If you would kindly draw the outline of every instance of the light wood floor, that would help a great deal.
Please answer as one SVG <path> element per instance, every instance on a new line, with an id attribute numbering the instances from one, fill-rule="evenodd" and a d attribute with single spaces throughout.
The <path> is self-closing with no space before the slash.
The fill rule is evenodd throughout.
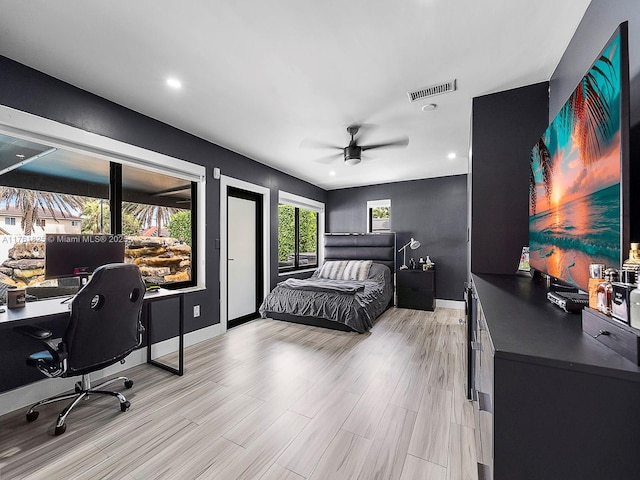
<path id="1" fill-rule="evenodd" d="M 140 365 L 126 372 L 136 382 L 131 390 L 122 389 L 133 406 L 122 414 L 115 399 L 93 397 L 70 415 L 66 434 L 52 437 L 53 422 L 63 404 L 44 407 L 35 423 L 26 424 L 24 410 L 0 416 L 0 479 L 197 479 L 326 480 L 330 479 L 477 480 L 476 452 L 472 408 L 464 396 L 464 327 L 458 323 L 463 311 L 439 308 L 435 313 L 392 308 L 384 314 L 368 334 L 345 333 L 270 320 L 256 320 L 233 329 L 224 335 L 186 349 L 184 377 L 177 377 L 148 365 Z"/>

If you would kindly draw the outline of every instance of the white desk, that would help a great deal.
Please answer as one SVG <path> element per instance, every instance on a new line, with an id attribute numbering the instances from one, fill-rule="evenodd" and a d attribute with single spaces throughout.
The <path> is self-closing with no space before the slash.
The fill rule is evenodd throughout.
<path id="1" fill-rule="evenodd" d="M 69 313 L 71 303 L 71 299 L 62 304 L 63 298 L 58 297 L 49 299 L 26 303 L 24 307 L 17 309 L 8 309 L 5 304 L 5 312 L 0 313 L 0 330 L 11 328 L 44 320 Z M 146 292 L 144 298 L 144 304 L 149 304 L 161 300 L 178 297 L 179 301 L 179 334 L 178 369 L 161 363 L 151 357 L 151 335 L 152 327 L 151 308 L 148 309 L 146 339 L 147 337 L 147 363 L 148 363 L 178 375 L 183 375 L 184 369 L 184 293 L 178 290 L 161 289 L 154 291 Z"/>

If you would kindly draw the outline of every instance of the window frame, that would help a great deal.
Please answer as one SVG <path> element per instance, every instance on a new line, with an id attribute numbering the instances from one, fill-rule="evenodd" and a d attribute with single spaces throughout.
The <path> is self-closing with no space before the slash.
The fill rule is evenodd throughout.
<path id="1" fill-rule="evenodd" d="M 325 208 L 324 203 L 283 191 L 278 191 L 278 205 L 288 205 L 295 208 L 295 227 L 294 266 L 282 267 L 278 266 L 278 271 L 279 275 L 283 275 L 305 271 L 311 271 L 316 269 L 322 264 L 324 257 L 324 252 L 320 247 L 324 242 Z M 317 264 L 312 266 L 306 265 L 299 265 L 299 210 L 300 208 L 316 212 L 317 216 L 317 235 L 316 242 Z M 278 229 L 280 228 L 278 223 Z"/>
<path id="2" fill-rule="evenodd" d="M 367 232 L 370 233 L 389 232 L 393 232 L 393 229 L 391 223 L 392 218 L 391 213 L 391 199 L 383 199 L 379 200 L 375 200 L 367 201 L 366 211 L 367 225 Z M 373 209 L 378 207 L 389 207 L 390 211 L 389 224 L 389 230 L 385 230 L 374 232 L 372 230 L 372 215 Z"/>
<path id="3" fill-rule="evenodd" d="M 206 289 L 206 254 L 205 250 L 206 198 L 206 168 L 200 165 L 152 151 L 34 115 L 4 106 L 0 106 L 0 133 L 22 139 L 87 155 L 113 163 L 130 166 L 161 174 L 175 177 L 192 182 L 192 276 L 187 286 Z M 178 288 L 186 286 L 182 283 L 167 284 L 167 288 Z"/>

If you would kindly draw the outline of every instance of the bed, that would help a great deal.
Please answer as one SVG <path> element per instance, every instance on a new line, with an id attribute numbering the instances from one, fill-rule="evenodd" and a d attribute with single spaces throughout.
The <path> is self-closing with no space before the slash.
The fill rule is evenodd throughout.
<path id="1" fill-rule="evenodd" d="M 267 295 L 259 310 L 261 316 L 339 330 L 363 333 L 369 330 L 377 317 L 393 304 L 395 260 L 395 233 L 379 233 L 377 234 L 325 234 L 324 263 L 307 279 L 299 279 L 291 278 L 281 282 Z"/>

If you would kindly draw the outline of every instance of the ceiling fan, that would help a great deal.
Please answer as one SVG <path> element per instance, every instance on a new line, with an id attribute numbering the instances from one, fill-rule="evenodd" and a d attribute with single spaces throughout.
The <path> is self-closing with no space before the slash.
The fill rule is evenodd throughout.
<path id="1" fill-rule="evenodd" d="M 353 124 L 347 127 L 347 131 L 351 138 L 349 144 L 345 147 L 341 147 L 334 145 L 317 142 L 305 142 L 305 146 L 311 146 L 317 148 L 328 148 L 341 150 L 341 153 L 318 159 L 316 161 L 322 163 L 328 163 L 335 160 L 342 156 L 346 165 L 355 165 L 361 162 L 362 158 L 362 152 L 369 150 L 378 148 L 399 147 L 406 147 L 409 142 L 409 138 L 405 136 L 398 139 L 376 144 L 362 145 L 358 145 L 355 137 L 363 125 Z"/>

